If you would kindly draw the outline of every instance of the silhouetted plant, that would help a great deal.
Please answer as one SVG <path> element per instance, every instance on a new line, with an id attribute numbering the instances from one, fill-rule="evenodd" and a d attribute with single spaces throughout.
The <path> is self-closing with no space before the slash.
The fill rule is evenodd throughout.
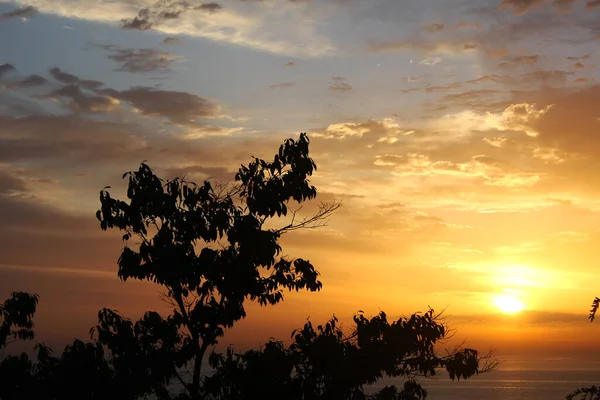
<path id="1" fill-rule="evenodd" d="M 136 323 L 107 308 L 99 311 L 97 325 L 90 330 L 91 343 L 76 340 L 57 357 L 43 344 L 38 345 L 35 363 L 25 355 L 9 357 L 0 362 L 0 377 L 11 377 L 0 385 L 0 399 L 34 398 L 43 400 L 116 398 L 133 400 L 152 394 L 160 400 L 240 399 L 354 400 L 367 398 L 363 388 L 385 376 L 406 378 L 403 387 L 388 386 L 373 395 L 378 399 L 424 399 L 427 394 L 416 378 L 432 376 L 444 368 L 452 379 L 464 379 L 495 368 L 497 364 L 491 353 L 480 355 L 476 350 L 457 347 L 443 355 L 437 353 L 433 347 L 448 336 L 448 328 L 432 310 L 389 323 L 384 312 L 370 319 L 360 313 L 354 317 L 355 329 L 347 335 L 338 327 L 336 317 L 315 329 L 310 322 L 292 334 L 293 342 L 289 347 L 271 339 L 262 349 L 235 354 L 230 347 L 224 356 L 213 349 L 224 332 L 245 316 L 245 301 L 256 301 L 262 305 L 273 305 L 283 300 L 284 290 L 321 290 L 319 274 L 308 260 L 285 258 L 278 241 L 284 233 L 298 229 L 321 227 L 340 204 L 323 202 L 315 215 L 299 220 L 289 206 L 312 199 L 318 194 L 308 179 L 317 167 L 309 155 L 309 139 L 304 133 L 297 140 L 287 139 L 271 162 L 256 158 L 247 166 L 241 165 L 234 185 L 216 186 L 206 181 L 200 186 L 181 178 L 163 181 L 144 163 L 135 171 L 123 175 L 128 181 L 127 202 L 112 198 L 106 187 L 100 193 L 101 209 L 96 213 L 102 229 L 119 228 L 126 244 L 118 260 L 118 275 L 122 280 L 135 279 L 151 281 L 166 288 L 163 299 L 173 306 L 173 313 L 166 317 L 149 311 Z M 4 338 L 33 339 L 32 321 L 38 297 L 20 293 L 4 304 L 1 315 Z M 209 364 L 215 372 L 210 375 L 202 372 L 203 359 L 210 348 Z M 287 215 L 292 221 L 278 228 L 271 227 Z M 177 395 L 174 384 L 182 387 Z"/>
<path id="2" fill-rule="evenodd" d="M 317 192 L 307 179 L 317 167 L 309 155 L 309 140 L 305 133 L 297 140 L 287 139 L 271 162 L 256 158 L 247 166 L 242 165 L 235 177 L 237 184 L 228 190 L 215 190 L 209 181 L 197 185 L 179 178 L 167 181 L 158 178 L 147 164 L 142 163 L 138 171 L 127 173 L 122 177 L 130 179 L 127 194 L 130 203 L 112 198 L 106 188 L 100 194 L 101 208 L 97 214 L 102 229 L 117 228 L 124 231 L 123 239 L 127 243 L 118 261 L 120 278 L 125 281 L 129 279 L 149 280 L 166 288 L 165 298 L 174 306 L 173 314 L 165 319 L 155 313 L 149 314 L 134 327 L 112 311 L 104 310 L 99 315 L 100 322 L 94 331 L 98 340 L 110 349 L 114 365 L 157 382 L 168 382 L 171 377 L 176 377 L 192 398 L 201 398 L 203 394 L 201 382 L 203 360 L 207 349 L 217 344 L 225 329 L 233 326 L 235 322 L 245 317 L 245 300 L 258 301 L 261 305 L 276 304 L 283 299 L 283 289 L 318 291 L 322 285 L 312 264 L 304 259 L 290 259 L 280 256 L 281 248 L 278 242 L 282 234 L 293 229 L 321 226 L 325 218 L 338 208 L 339 203 L 323 204 L 316 215 L 298 222 L 293 218 L 292 222 L 278 229 L 264 227 L 269 219 L 288 215 L 291 200 L 300 203 L 314 198 Z M 178 368 L 192 364 L 192 379 L 187 383 L 178 372 Z M 134 370 L 143 359 L 144 370 Z"/>
<path id="3" fill-rule="evenodd" d="M 497 364 L 491 353 L 480 355 L 476 350 L 457 348 L 441 357 L 434 349 L 435 344 L 447 337 L 448 327 L 438 321 L 438 315 L 431 310 L 423 314 L 417 314 L 389 323 L 384 312 L 370 319 L 361 314 L 354 316 L 355 329 L 347 336 L 338 326 L 338 319 L 333 317 L 329 322 L 314 329 L 310 321 L 292 334 L 293 343 L 286 349 L 281 342 L 271 340 L 259 351 L 253 350 L 235 355 L 230 347 L 225 355 L 213 353 L 209 360 L 216 372 L 205 380 L 206 388 L 212 399 L 290 399 L 294 400 L 313 399 L 349 400 L 367 398 L 363 386 L 375 383 L 384 376 L 408 378 L 402 388 L 387 386 L 371 396 L 376 399 L 425 399 L 428 392 L 416 381 L 417 377 L 432 377 L 444 368 L 452 379 L 466 379 L 476 374 L 486 372 L 496 368 Z"/>
<path id="4" fill-rule="evenodd" d="M 575 390 L 566 396 L 566 400 L 573 400 L 577 398 L 580 400 L 600 400 L 600 389 L 596 386 L 592 386 L 585 388 L 579 388 Z"/>
<path id="5" fill-rule="evenodd" d="M 33 324 L 33 319 L 39 298 L 38 296 L 22 292 L 13 292 L 9 298 L 4 301 L 0 306 L 0 351 L 11 341 L 16 339 L 29 340 L 34 339 Z"/>
<path id="6" fill-rule="evenodd" d="M 595 318 L 596 313 L 600 305 L 600 298 L 596 297 L 595 298 L 592 303 L 589 315 L 590 322 L 593 322 Z"/>
<path id="7" fill-rule="evenodd" d="M 573 391 L 566 396 L 566 400 L 573 400 L 577 398 L 579 400 L 600 400 L 600 389 L 596 386 L 586 387 L 579 388 Z M 590 311 L 588 317 L 590 319 L 590 323 L 594 321 L 598 309 L 600 305 L 600 298 L 595 297 L 592 303 Z"/>

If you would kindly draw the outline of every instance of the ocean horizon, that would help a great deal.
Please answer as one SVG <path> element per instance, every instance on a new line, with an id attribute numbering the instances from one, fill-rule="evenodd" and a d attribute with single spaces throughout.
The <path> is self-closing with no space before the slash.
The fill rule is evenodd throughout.
<path id="1" fill-rule="evenodd" d="M 582 386 L 586 387 L 600 384 L 600 362 L 592 360 L 582 360 L 574 358 L 553 358 L 525 359 L 513 358 L 505 359 L 498 370 L 473 377 L 467 380 L 451 381 L 446 374 L 441 374 L 433 378 L 420 379 L 421 384 L 428 392 L 428 399 L 435 400 L 521 400 L 563 400 L 571 391 Z M 404 379 L 392 378 L 384 378 L 369 388 L 376 391 L 386 385 L 393 384 L 399 386 L 403 385 Z"/>

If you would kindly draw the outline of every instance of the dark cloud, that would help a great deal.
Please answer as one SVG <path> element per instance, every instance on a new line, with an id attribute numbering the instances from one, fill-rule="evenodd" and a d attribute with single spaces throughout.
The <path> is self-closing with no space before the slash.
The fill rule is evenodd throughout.
<path id="1" fill-rule="evenodd" d="M 47 79 L 38 75 L 34 74 L 26 77 L 17 81 L 11 82 L 4 85 L 7 89 L 14 90 L 26 89 L 43 85 L 47 83 Z"/>
<path id="2" fill-rule="evenodd" d="M 32 6 L 26 6 L 28 7 L 23 7 L 6 13 L 0 14 L 0 22 L 4 20 L 15 18 L 30 18 L 38 13 L 38 9 Z"/>
<path id="3" fill-rule="evenodd" d="M 183 14 L 189 11 L 199 10 L 208 13 L 213 13 L 222 9 L 222 5 L 215 3 L 205 3 L 198 5 L 192 5 L 186 0 L 161 0 L 156 3 L 139 11 L 138 15 L 131 19 L 123 19 L 121 27 L 125 29 L 148 30 L 168 20 L 178 19 Z"/>
<path id="4" fill-rule="evenodd" d="M 171 72 L 174 64 L 185 59 L 184 57 L 168 52 L 157 49 L 147 48 L 125 48 L 114 45 L 106 44 L 95 44 L 93 43 L 88 46 L 93 47 L 101 48 L 109 52 L 108 58 L 119 64 L 119 67 L 115 70 L 134 73 L 142 73 L 155 72 L 164 73 Z"/>
<path id="5" fill-rule="evenodd" d="M 3 63 L 5 64 L 0 64 L 0 77 L 11 72 L 15 71 L 16 69 L 13 65 L 8 63 Z"/>
<path id="6" fill-rule="evenodd" d="M 64 86 L 45 95 L 37 96 L 40 98 L 44 98 L 58 100 L 65 100 L 64 105 L 73 111 L 82 112 L 103 112 L 112 110 L 118 106 L 118 102 L 108 96 L 101 96 L 84 90 L 77 84 Z"/>
<path id="7" fill-rule="evenodd" d="M 103 84 L 101 81 L 93 80 L 81 79 L 74 75 L 67 73 L 63 71 L 60 68 L 56 67 L 49 70 L 50 74 L 56 81 L 67 84 L 72 85 L 78 85 L 87 89 L 91 89 L 91 90 L 100 88 Z"/>
<path id="8" fill-rule="evenodd" d="M 112 53 L 107 57 L 121 65 L 116 70 L 135 73 L 142 72 L 171 72 L 173 64 L 184 58 L 171 53 L 148 48 L 135 49 L 119 48 L 113 48 Z"/>
<path id="9" fill-rule="evenodd" d="M 343 92 L 352 90 L 352 86 L 347 83 L 345 78 L 337 76 L 336 77 L 332 77 L 332 81 L 333 81 L 329 86 L 329 90 L 334 91 L 341 91 Z"/>
<path id="10" fill-rule="evenodd" d="M 178 37 L 168 37 L 164 39 L 163 39 L 161 43 L 163 45 L 173 45 L 180 44 L 182 39 Z"/>
<path id="11" fill-rule="evenodd" d="M 282 89 L 295 87 L 297 83 L 293 82 L 284 82 L 282 83 L 275 84 L 268 86 L 273 89 L 279 88 Z"/>
<path id="12" fill-rule="evenodd" d="M 142 114 L 151 117 L 163 117 L 168 119 L 175 124 L 188 125 L 194 125 L 198 119 L 207 118 L 212 118 L 217 117 L 220 107 L 212 101 L 196 95 L 185 92 L 159 90 L 149 87 L 135 87 L 127 90 L 119 91 L 112 89 L 100 90 L 96 92 L 128 103 Z"/>

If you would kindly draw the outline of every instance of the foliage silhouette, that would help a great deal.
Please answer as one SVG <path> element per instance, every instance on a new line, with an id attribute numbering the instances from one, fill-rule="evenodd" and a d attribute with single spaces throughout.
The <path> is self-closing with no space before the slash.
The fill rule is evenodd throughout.
<path id="1" fill-rule="evenodd" d="M 101 209 L 96 214 L 102 230 L 120 229 L 126 244 L 118 260 L 118 276 L 124 281 L 135 279 L 153 282 L 165 288 L 163 297 L 174 309 L 166 318 L 150 310 L 136 323 L 109 309 L 99 310 L 97 325 L 90 330 L 90 343 L 76 340 L 57 357 L 43 344 L 37 345 L 36 361 L 24 354 L 5 358 L 0 364 L 0 377 L 11 376 L 0 384 L 0 399 L 32 398 L 41 399 L 137 399 L 152 394 L 161 400 L 232 399 L 366 399 L 363 387 L 385 376 L 407 378 L 403 388 L 387 387 L 375 394 L 376 399 L 424 399 L 427 394 L 415 379 L 434 375 L 441 369 L 446 369 L 452 379 L 464 379 L 496 367 L 492 353 L 481 355 L 476 350 L 457 347 L 442 356 L 433 347 L 448 336 L 449 329 L 432 310 L 389 323 L 384 312 L 370 319 L 360 313 L 354 317 L 355 328 L 348 336 L 343 333 L 336 318 L 315 329 L 310 322 L 292 334 L 292 344 L 287 347 L 272 339 L 261 349 L 235 354 L 230 347 L 224 355 L 213 350 L 225 331 L 246 315 L 246 301 L 255 301 L 262 305 L 273 305 L 282 301 L 286 290 L 320 291 L 319 273 L 307 259 L 284 257 L 278 240 L 288 231 L 323 226 L 341 203 L 322 203 L 314 216 L 298 220 L 292 206 L 316 198 L 317 191 L 308 180 L 317 166 L 309 156 L 309 139 L 305 133 L 298 138 L 285 140 L 271 162 L 255 158 L 247 166 L 241 165 L 234 185 L 195 184 L 182 178 L 163 181 L 143 162 L 138 170 L 123 175 L 128 181 L 127 202 L 112 198 L 106 187 L 100 192 Z M 37 297 L 22 293 L 4 303 L 2 326 L 6 337 L 29 339 L 33 338 L 32 323 Z M 208 363 L 214 371 L 211 375 L 201 369 L 210 348 Z M 271 228 L 286 218 L 290 221 L 277 228 Z"/>
<path id="2" fill-rule="evenodd" d="M 355 329 L 346 337 L 334 316 L 327 324 L 314 327 L 309 320 L 302 329 L 292 332 L 293 343 L 286 349 L 281 342 L 271 340 L 259 351 L 253 350 L 235 355 L 230 347 L 225 355 L 213 353 L 209 360 L 216 372 L 205 380 L 206 391 L 215 399 L 326 399 L 338 400 L 349 399 L 367 399 L 363 386 L 374 383 L 385 376 L 407 378 L 402 389 L 388 385 L 373 395 L 375 399 L 390 400 L 426 399 L 427 391 L 417 382 L 416 377 L 430 377 L 436 375 L 439 369 L 446 369 L 452 379 L 466 379 L 475 374 L 490 371 L 498 366 L 491 353 L 481 356 L 476 350 L 459 347 L 443 356 L 436 353 L 433 346 L 448 335 L 448 327 L 439 321 L 439 315 L 430 310 L 423 314 L 417 314 L 389 323 L 384 312 L 370 319 L 361 314 L 354 316 Z"/>
<path id="3" fill-rule="evenodd" d="M 594 385 L 590 387 L 584 387 L 578 388 L 571 392 L 566 396 L 566 400 L 572 400 L 576 399 L 581 400 L 600 400 L 600 388 Z M 595 297 L 592 302 L 590 311 L 588 317 L 591 323 L 595 320 L 596 314 L 600 305 L 600 298 Z"/>
<path id="4" fill-rule="evenodd" d="M 34 339 L 33 324 L 33 319 L 37 306 L 39 298 L 37 295 L 32 295 L 22 292 L 13 292 L 9 298 L 4 301 L 0 306 L 0 351 L 12 340 L 16 339 L 29 340 Z"/>

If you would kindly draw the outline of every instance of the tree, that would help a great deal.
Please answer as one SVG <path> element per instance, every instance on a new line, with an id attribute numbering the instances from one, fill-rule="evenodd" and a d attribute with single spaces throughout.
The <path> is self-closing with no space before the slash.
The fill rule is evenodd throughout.
<path id="1" fill-rule="evenodd" d="M 0 306 L 0 351 L 2 351 L 7 344 L 16 339 L 29 340 L 34 339 L 33 324 L 33 317 L 37 307 L 39 296 L 21 292 L 13 292 L 9 298 L 4 301 Z"/>
<path id="2" fill-rule="evenodd" d="M 452 380 L 466 379 L 475 374 L 487 372 L 498 366 L 491 352 L 483 355 L 474 350 L 459 346 L 444 355 L 437 354 L 434 346 L 449 335 L 448 326 L 440 321 L 440 315 L 430 310 L 423 314 L 417 313 L 390 323 L 384 311 L 369 320 L 361 313 L 354 316 L 355 329 L 347 336 L 338 326 L 338 320 L 334 316 L 327 324 L 315 327 L 308 321 L 303 328 L 292 333 L 293 343 L 286 349 L 281 342 L 271 340 L 259 351 L 253 350 L 235 355 L 230 347 L 225 355 L 211 354 L 210 363 L 216 369 L 214 374 L 206 379 L 207 391 L 212 399 L 261 399 L 265 400 L 288 399 L 294 400 L 323 399 L 334 400 L 367 399 L 363 386 L 374 383 L 385 376 L 406 378 L 403 387 L 387 386 L 372 396 L 376 399 L 387 400 L 402 400 L 425 399 L 428 393 L 417 381 L 417 377 L 430 377 L 436 375 L 440 369 L 445 369 Z"/>
<path id="3" fill-rule="evenodd" d="M 309 140 L 306 134 L 301 134 L 298 140 L 287 139 L 271 162 L 256 158 L 247 166 L 242 165 L 235 177 L 237 185 L 217 191 L 207 180 L 201 186 L 177 177 L 169 182 L 158 178 L 146 163 L 142 163 L 138 171 L 126 173 L 123 177 L 129 179 L 127 195 L 130 203 L 112 198 L 106 188 L 100 193 L 101 209 L 96 213 L 103 229 L 116 228 L 124 231 L 123 240 L 127 242 L 118 261 L 118 275 L 122 280 L 135 279 L 152 281 L 166 288 L 165 297 L 174 307 L 173 314 L 166 318 L 152 312 L 134 326 L 109 309 L 100 312 L 98 326 L 93 330 L 98 340 L 110 349 L 115 364 L 133 373 L 153 377 L 153 382 L 167 382 L 174 376 L 192 399 L 199 399 L 205 395 L 201 382 L 203 362 L 207 349 L 216 345 L 226 329 L 245 316 L 245 300 L 257 301 L 262 305 L 274 305 L 283 300 L 283 290 L 300 290 L 319 291 L 322 285 L 318 278 L 318 273 L 310 262 L 301 258 L 289 259 L 281 255 L 279 240 L 284 233 L 296 229 L 321 226 L 326 218 L 339 207 L 339 203 L 322 204 L 316 215 L 298 222 L 292 217 L 292 222 L 279 228 L 266 228 L 266 224 L 275 217 L 287 217 L 292 201 L 300 204 L 315 197 L 317 192 L 308 179 L 317 167 L 309 155 Z M 151 371 L 133 371 L 133 365 L 139 362 L 140 353 Z M 178 369 L 192 364 L 192 379 L 186 382 Z M 130 356 L 130 347 L 148 343 L 149 348 L 136 348 L 136 356 Z"/>
<path id="4" fill-rule="evenodd" d="M 31 340 L 34 338 L 33 323 L 33 319 L 39 299 L 37 295 L 33 295 L 22 292 L 14 292 L 0 306 L 0 355 L 2 355 L 4 348 L 9 344 L 15 340 Z M 3 358 L 0 362 L 0 377 L 3 382 L 10 382 L 10 385 L 6 384 L 0 384 L 0 399 L 7 399 L 18 398 L 32 383 L 31 372 L 33 365 L 25 353 L 18 355 L 14 355 Z"/>
<path id="5" fill-rule="evenodd" d="M 378 399 L 425 399 L 426 392 L 415 379 L 421 376 L 428 377 L 445 368 L 453 379 L 460 379 L 493 369 L 496 365 L 491 353 L 480 355 L 476 350 L 457 347 L 444 355 L 438 354 L 433 347 L 449 335 L 448 328 L 432 310 L 389 323 L 384 313 L 369 319 L 360 314 L 354 317 L 355 330 L 346 335 L 338 326 L 336 317 L 315 329 L 310 322 L 293 334 L 293 343 L 287 347 L 271 339 L 263 349 L 235 354 L 230 347 L 224 356 L 213 350 L 225 330 L 244 317 L 247 300 L 271 306 L 282 301 L 286 290 L 320 291 L 319 273 L 307 259 L 283 257 L 279 241 L 282 235 L 293 230 L 322 227 L 341 203 L 322 203 L 315 215 L 299 220 L 293 206 L 314 198 L 318 192 L 308 179 L 317 167 L 309 155 L 309 138 L 302 133 L 298 140 L 287 139 L 271 162 L 256 158 L 238 171 L 234 185 L 214 185 L 207 181 L 200 185 L 178 178 L 165 181 L 157 177 L 147 164 L 142 163 L 137 171 L 123 174 L 128 179 L 127 202 L 112 198 L 106 187 L 100 192 L 101 209 L 96 213 L 102 230 L 120 229 L 126 243 L 118 260 L 118 275 L 122 280 L 137 279 L 153 282 L 165 288 L 163 298 L 174 308 L 166 318 L 150 310 L 136 323 L 109 309 L 99 310 L 97 325 L 90 330 L 91 342 L 76 340 L 57 357 L 43 344 L 37 346 L 36 362 L 25 356 L 4 360 L 0 366 L 22 378 L 19 385 L 7 381 L 0 384 L 0 399 L 33 398 L 48 400 L 70 398 L 91 399 L 117 398 L 125 400 L 143 398 L 151 394 L 162 400 L 197 400 L 261 399 L 345 400 L 366 398 L 362 387 L 386 376 L 407 378 L 403 388 L 386 387 L 376 395 Z M 9 325 L 25 331 L 9 330 L 12 334 L 25 339 L 32 338 L 31 307 L 28 314 L 10 311 Z M 212 347 L 209 361 L 214 374 L 202 374 L 203 361 Z"/>

